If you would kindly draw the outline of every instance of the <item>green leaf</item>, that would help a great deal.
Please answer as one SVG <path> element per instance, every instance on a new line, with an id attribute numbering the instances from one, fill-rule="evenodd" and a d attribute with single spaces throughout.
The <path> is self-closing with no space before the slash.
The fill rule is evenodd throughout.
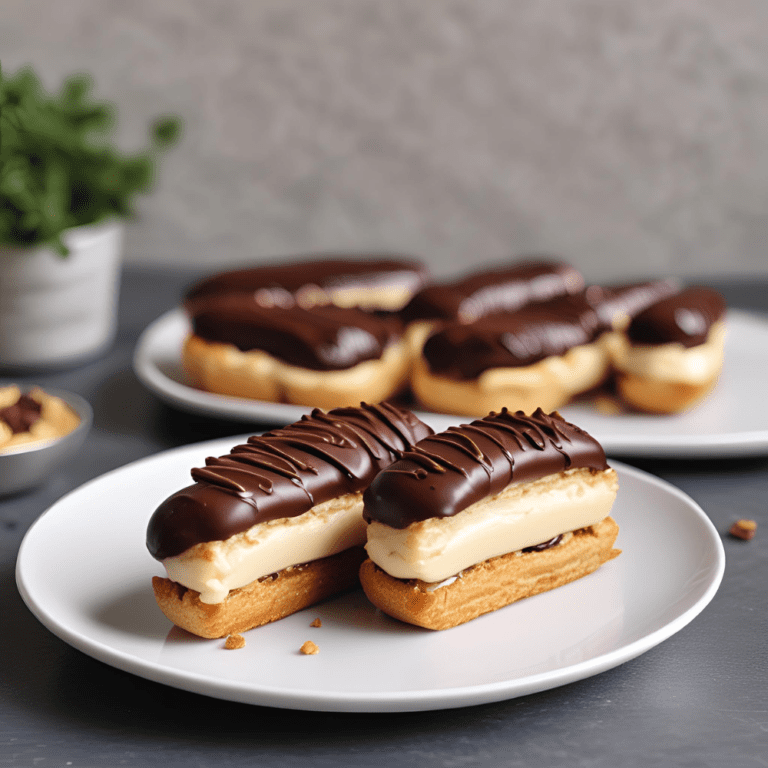
<path id="1" fill-rule="evenodd" d="M 159 152 L 175 144 L 181 135 L 181 120 L 177 117 L 162 117 L 151 124 L 149 146 L 137 154 L 124 154 L 113 142 L 116 111 L 111 103 L 93 99 L 93 84 L 89 75 L 79 74 L 67 77 L 58 94 L 47 94 L 32 68 L 27 67 L 9 75 L 0 69 L 0 244 L 28 245 L 49 243 L 61 253 L 66 253 L 60 234 L 72 225 L 93 223 L 111 216 L 132 215 L 135 197 L 150 190 L 155 177 Z"/>

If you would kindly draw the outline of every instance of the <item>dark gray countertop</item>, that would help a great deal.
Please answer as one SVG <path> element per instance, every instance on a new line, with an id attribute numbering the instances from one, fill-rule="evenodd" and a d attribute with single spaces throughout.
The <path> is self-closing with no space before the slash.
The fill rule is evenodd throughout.
<path id="1" fill-rule="evenodd" d="M 724 580 L 712 603 L 685 629 L 642 656 L 606 673 L 556 689 L 501 703 L 437 712 L 377 715 L 294 712 L 231 703 L 173 689 L 109 667 L 68 646 L 41 626 L 22 602 L 14 582 L 15 558 L 24 533 L 41 512 L 66 492 L 109 469 L 174 446 L 248 431 L 243 424 L 193 416 L 165 407 L 137 381 L 131 369 L 132 350 L 139 333 L 152 320 L 176 304 L 183 289 L 196 273 L 129 267 L 123 278 L 119 335 L 106 356 L 70 371 L 15 379 L 68 389 L 87 397 L 95 409 L 94 427 L 79 458 L 35 492 L 0 501 L 0 766 L 227 766 L 436 766 L 759 766 L 768 765 L 768 513 L 768 457 L 687 461 L 623 459 L 678 485 L 704 508 L 723 537 L 727 561 Z M 730 305 L 768 312 L 768 279 L 749 281 L 709 281 L 724 292 Z M 740 542 L 725 535 L 732 521 L 740 517 L 756 519 L 763 528 L 752 542 Z"/>

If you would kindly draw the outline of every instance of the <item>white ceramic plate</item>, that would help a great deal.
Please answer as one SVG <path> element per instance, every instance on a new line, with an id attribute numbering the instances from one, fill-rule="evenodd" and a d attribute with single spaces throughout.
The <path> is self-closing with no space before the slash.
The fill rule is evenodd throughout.
<path id="1" fill-rule="evenodd" d="M 654 647 L 689 623 L 713 598 L 724 572 L 724 553 L 719 536 L 702 510 L 680 490 L 639 470 L 614 463 L 620 476 L 620 492 L 613 513 L 620 526 L 618 545 L 624 553 L 593 574 L 562 588 L 522 601 L 454 629 L 435 633 L 398 622 L 373 609 L 360 590 L 246 633 L 246 648 L 227 652 L 221 640 L 202 640 L 172 626 L 155 605 L 149 580 L 163 570 L 145 551 L 146 521 L 162 499 L 189 482 L 189 468 L 201 465 L 206 456 L 223 454 L 236 443 L 237 437 L 167 451 L 104 475 L 61 499 L 33 524 L 22 543 L 17 564 L 17 584 L 26 603 L 43 624 L 69 644 L 110 665 L 171 686 L 228 700 L 295 709 L 368 712 L 441 709 L 498 701 L 552 688 L 608 670 Z M 302 656 L 298 648 L 309 639 L 320 647 L 319 655 Z M 315 616 L 322 618 L 322 628 L 309 627 Z"/>
<path id="2" fill-rule="evenodd" d="M 768 320 L 747 313 L 731 311 L 728 317 L 729 331 L 724 369 L 717 387 L 705 401 L 689 412 L 673 416 L 661 416 L 637 414 L 605 415 L 588 405 L 573 405 L 561 409 L 562 415 L 597 438 L 609 454 L 683 458 L 754 455 L 768 451 L 768 403 L 759 384 L 768 380 Z M 190 326 L 181 310 L 174 310 L 162 316 L 148 327 L 139 339 L 134 356 L 134 370 L 141 381 L 165 402 L 187 411 L 248 422 L 291 423 L 309 410 L 303 407 L 215 395 L 195 389 L 186 380 L 180 364 L 180 349 Z M 418 412 L 420 416 L 438 431 L 468 419 L 463 417 Z"/>

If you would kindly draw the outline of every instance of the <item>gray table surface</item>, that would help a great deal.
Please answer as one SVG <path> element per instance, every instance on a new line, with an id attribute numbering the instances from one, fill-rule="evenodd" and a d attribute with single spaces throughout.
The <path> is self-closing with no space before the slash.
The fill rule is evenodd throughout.
<path id="1" fill-rule="evenodd" d="M 18 381 L 71 389 L 87 398 L 95 409 L 94 427 L 80 456 L 35 492 L 0 500 L 0 766 L 240 766 L 452 766 L 763 766 L 768 765 L 768 513 L 768 457 L 691 461 L 623 459 L 678 485 L 704 508 L 723 537 L 727 561 L 723 583 L 711 604 L 687 627 L 651 651 L 606 673 L 556 689 L 500 703 L 436 712 L 378 715 L 295 712 L 225 702 L 170 688 L 115 669 L 76 651 L 41 626 L 22 602 L 14 582 L 15 560 L 23 535 L 39 514 L 66 492 L 113 468 L 168 448 L 248 431 L 243 424 L 189 415 L 164 406 L 138 382 L 131 369 L 131 356 L 138 334 L 151 321 L 176 304 L 185 286 L 200 273 L 129 267 L 122 283 L 119 334 L 112 349 L 99 359 L 69 371 L 14 378 Z M 733 306 L 768 312 L 768 279 L 749 281 L 713 281 Z M 765 528 L 749 543 L 727 537 L 730 523 L 738 517 L 754 518 Z"/>

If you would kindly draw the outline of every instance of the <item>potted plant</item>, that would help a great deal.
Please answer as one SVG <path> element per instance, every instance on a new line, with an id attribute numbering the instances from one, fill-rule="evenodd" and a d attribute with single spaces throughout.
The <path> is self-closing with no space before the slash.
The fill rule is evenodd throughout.
<path id="1" fill-rule="evenodd" d="M 0 68 L 0 367 L 34 367 L 63 365 L 79 362 L 107 348 L 114 336 L 123 233 L 122 221 L 133 213 L 134 198 L 152 187 L 158 154 L 176 142 L 180 126 L 177 118 L 158 119 L 151 127 L 149 147 L 137 154 L 124 154 L 111 142 L 115 121 L 115 108 L 92 97 L 90 77 L 78 75 L 67 78 L 58 93 L 47 93 L 30 67 L 6 76 Z"/>

